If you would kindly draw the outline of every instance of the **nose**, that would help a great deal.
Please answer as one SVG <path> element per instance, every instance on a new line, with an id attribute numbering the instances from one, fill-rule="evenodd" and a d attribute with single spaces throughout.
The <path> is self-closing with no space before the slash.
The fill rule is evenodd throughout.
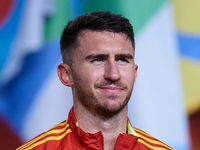
<path id="1" fill-rule="evenodd" d="M 121 75 L 118 67 L 115 61 L 108 61 L 105 65 L 105 69 L 104 78 L 109 80 L 116 81 L 121 79 Z"/>

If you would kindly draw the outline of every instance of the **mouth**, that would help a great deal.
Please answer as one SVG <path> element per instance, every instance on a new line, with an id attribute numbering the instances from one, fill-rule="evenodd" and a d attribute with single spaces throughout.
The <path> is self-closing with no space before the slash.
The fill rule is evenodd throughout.
<path id="1" fill-rule="evenodd" d="M 124 89 L 122 87 L 111 85 L 107 85 L 105 86 L 100 86 L 99 88 L 103 93 L 114 94 L 120 94 Z"/>

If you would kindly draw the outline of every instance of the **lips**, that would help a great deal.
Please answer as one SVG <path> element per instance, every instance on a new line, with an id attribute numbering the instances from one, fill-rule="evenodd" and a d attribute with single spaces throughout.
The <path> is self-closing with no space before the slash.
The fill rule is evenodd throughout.
<path id="1" fill-rule="evenodd" d="M 117 86 L 108 85 L 106 86 L 102 86 L 98 88 L 104 89 L 117 90 L 122 90 L 124 88 Z"/>
<path id="2" fill-rule="evenodd" d="M 120 94 L 122 92 L 127 90 L 127 86 L 126 86 L 119 81 L 106 80 L 102 82 L 96 82 L 95 87 L 97 89 L 103 93 L 111 95 Z"/>
<path id="3" fill-rule="evenodd" d="M 122 87 L 110 85 L 105 85 L 107 86 L 103 86 L 99 87 L 100 90 L 105 93 L 113 94 L 117 94 L 121 93 L 124 89 Z"/>

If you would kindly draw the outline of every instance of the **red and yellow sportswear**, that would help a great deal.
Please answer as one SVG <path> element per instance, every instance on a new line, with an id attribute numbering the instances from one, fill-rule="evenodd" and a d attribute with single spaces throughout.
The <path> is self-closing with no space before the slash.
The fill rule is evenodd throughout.
<path id="1" fill-rule="evenodd" d="M 64 121 L 45 132 L 39 135 L 26 143 L 17 149 L 18 150 L 102 150 L 104 149 L 103 142 L 103 135 L 101 131 L 94 134 L 86 133 L 80 128 L 77 125 L 77 121 L 74 114 L 73 108 L 72 107 L 69 113 L 68 120 Z M 132 127 L 129 121 L 128 122 L 128 133 L 120 133 L 118 136 L 115 146 L 114 150 L 173 150 L 172 148 L 160 141 L 148 134 L 136 128 Z"/>

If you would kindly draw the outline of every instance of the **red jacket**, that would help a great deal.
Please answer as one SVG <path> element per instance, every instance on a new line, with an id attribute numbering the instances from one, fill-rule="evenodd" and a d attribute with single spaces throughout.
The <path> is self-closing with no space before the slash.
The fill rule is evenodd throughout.
<path id="1" fill-rule="evenodd" d="M 103 135 L 101 131 L 94 134 L 86 133 L 80 128 L 76 125 L 77 121 L 74 114 L 73 108 L 72 108 L 69 113 L 68 120 L 64 121 L 45 132 L 39 135 L 23 145 L 16 150 L 102 150 L 104 149 L 103 142 Z M 128 122 L 128 134 L 126 133 L 120 133 L 118 136 L 115 146 L 114 150 L 168 150 L 173 150 L 173 149 L 155 138 L 148 134 L 136 128 L 132 127 L 129 121 Z"/>

